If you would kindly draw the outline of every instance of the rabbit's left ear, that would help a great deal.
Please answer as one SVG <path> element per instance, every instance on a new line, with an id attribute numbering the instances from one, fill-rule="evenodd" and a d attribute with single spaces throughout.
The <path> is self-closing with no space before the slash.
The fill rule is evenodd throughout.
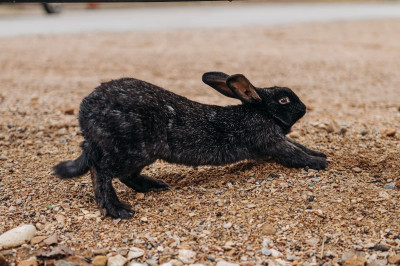
<path id="1" fill-rule="evenodd" d="M 257 93 L 254 87 L 250 82 L 244 75 L 240 74 L 236 74 L 228 77 L 226 81 L 227 86 L 236 94 L 237 98 L 247 103 L 254 103 L 262 101 L 260 97 Z"/>
<path id="2" fill-rule="evenodd" d="M 231 89 L 227 86 L 226 81 L 226 79 L 230 76 L 222 72 L 206 72 L 208 73 L 204 73 L 202 77 L 202 81 L 216 90 L 220 93 L 226 96 L 233 98 L 237 98 L 236 96 Z"/>

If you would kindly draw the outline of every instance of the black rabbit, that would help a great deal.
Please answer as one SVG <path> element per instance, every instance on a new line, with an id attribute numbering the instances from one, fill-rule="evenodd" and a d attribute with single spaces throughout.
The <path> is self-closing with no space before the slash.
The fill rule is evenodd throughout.
<path id="1" fill-rule="evenodd" d="M 289 167 L 308 167 L 314 169 L 323 169 L 327 167 L 326 157 L 323 153 L 311 150 L 285 136 L 290 130 L 292 125 L 306 113 L 306 107 L 290 89 L 282 87 L 255 88 L 244 75 L 238 74 L 229 76 L 220 72 L 208 72 L 203 75 L 202 80 L 223 95 L 241 100 L 242 104 L 223 107 L 198 103 L 146 82 L 131 78 L 124 78 L 103 83 L 81 102 L 79 116 L 79 121 L 83 136 L 82 153 L 76 160 L 62 162 L 54 167 L 55 173 L 62 178 L 68 178 L 80 176 L 91 170 L 96 200 L 102 211 L 113 217 L 128 218 L 134 213 L 130 206 L 120 202 L 112 185 L 112 179 L 117 177 L 130 188 L 142 192 L 169 188 L 168 184 L 161 180 L 139 174 L 143 168 L 158 159 L 173 163 L 195 166 L 200 165 L 224 165 L 247 159 L 264 159 L 271 156 L 275 161 Z"/>

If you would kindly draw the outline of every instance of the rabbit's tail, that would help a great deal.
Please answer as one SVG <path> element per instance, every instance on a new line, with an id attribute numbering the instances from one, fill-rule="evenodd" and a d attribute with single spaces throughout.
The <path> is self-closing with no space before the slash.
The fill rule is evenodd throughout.
<path id="1" fill-rule="evenodd" d="M 54 173 L 61 178 L 68 178 L 77 177 L 82 175 L 89 171 L 90 166 L 89 163 L 88 157 L 85 151 L 75 160 L 65 161 L 60 163 L 53 167 Z"/>

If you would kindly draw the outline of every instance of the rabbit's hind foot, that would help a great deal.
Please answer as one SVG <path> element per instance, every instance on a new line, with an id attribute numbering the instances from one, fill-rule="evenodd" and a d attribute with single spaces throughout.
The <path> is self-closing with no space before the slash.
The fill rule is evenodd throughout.
<path id="1" fill-rule="evenodd" d="M 114 218 L 119 218 L 123 219 L 132 217 L 135 213 L 129 205 L 120 201 L 117 196 L 115 191 L 112 185 L 112 179 L 107 177 L 103 172 L 97 170 L 92 167 L 90 171 L 96 201 L 101 211 L 104 216 L 108 215 Z"/>
<path id="2" fill-rule="evenodd" d="M 108 215 L 114 218 L 121 218 L 119 219 L 131 218 L 136 212 L 132 210 L 131 206 L 123 202 L 119 201 L 117 202 L 112 202 L 114 203 L 107 202 L 104 207 L 104 208 L 101 209 L 104 216 Z"/>
<path id="3" fill-rule="evenodd" d="M 134 175 L 126 177 L 120 178 L 121 183 L 122 182 L 129 187 L 138 192 L 160 191 L 166 190 L 170 189 L 170 187 L 167 183 L 162 180 L 154 178 L 144 175 Z"/>

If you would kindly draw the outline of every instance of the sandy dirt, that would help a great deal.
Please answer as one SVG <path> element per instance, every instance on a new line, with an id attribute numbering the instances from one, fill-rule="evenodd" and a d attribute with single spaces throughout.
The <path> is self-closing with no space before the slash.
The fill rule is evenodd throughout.
<path id="1" fill-rule="evenodd" d="M 197 254 L 188 261 L 192 263 L 214 264 L 221 260 L 238 263 L 268 263 L 274 265 L 306 264 L 313 265 L 342 263 L 354 255 L 369 261 L 370 265 L 384 265 L 400 252 L 400 129 L 400 20 L 386 20 L 234 30 L 203 30 L 143 33 L 65 35 L 0 38 L 0 233 L 24 224 L 34 224 L 41 236 L 58 235 L 58 243 L 67 246 L 90 262 L 96 251 L 113 256 L 119 253 L 126 257 L 128 247 L 137 247 L 145 250 L 145 255 L 133 260 L 142 263 L 159 264 L 176 259 L 185 261 L 178 253 L 186 248 Z M 294 127 L 290 136 L 308 147 L 322 151 L 328 155 L 330 163 L 326 172 L 287 168 L 272 162 L 243 162 L 230 166 L 193 168 L 158 162 L 144 169 L 147 174 L 167 181 L 173 189 L 169 191 L 142 194 L 132 191 L 116 180 L 114 185 L 121 200 L 129 203 L 138 212 L 133 219 L 124 220 L 102 219 L 95 202 L 89 175 L 69 180 L 61 180 L 52 175 L 51 167 L 62 160 L 76 158 L 80 153 L 79 144 L 82 140 L 76 117 L 81 99 L 88 94 L 101 82 L 122 77 L 133 77 L 145 80 L 202 103 L 225 105 L 239 103 L 217 93 L 201 82 L 202 73 L 214 70 L 245 74 L 255 86 L 264 87 L 276 85 L 291 87 L 308 107 L 308 113 Z M 8 261 L 17 262 L 51 249 L 40 242 L 0 252 Z"/>

